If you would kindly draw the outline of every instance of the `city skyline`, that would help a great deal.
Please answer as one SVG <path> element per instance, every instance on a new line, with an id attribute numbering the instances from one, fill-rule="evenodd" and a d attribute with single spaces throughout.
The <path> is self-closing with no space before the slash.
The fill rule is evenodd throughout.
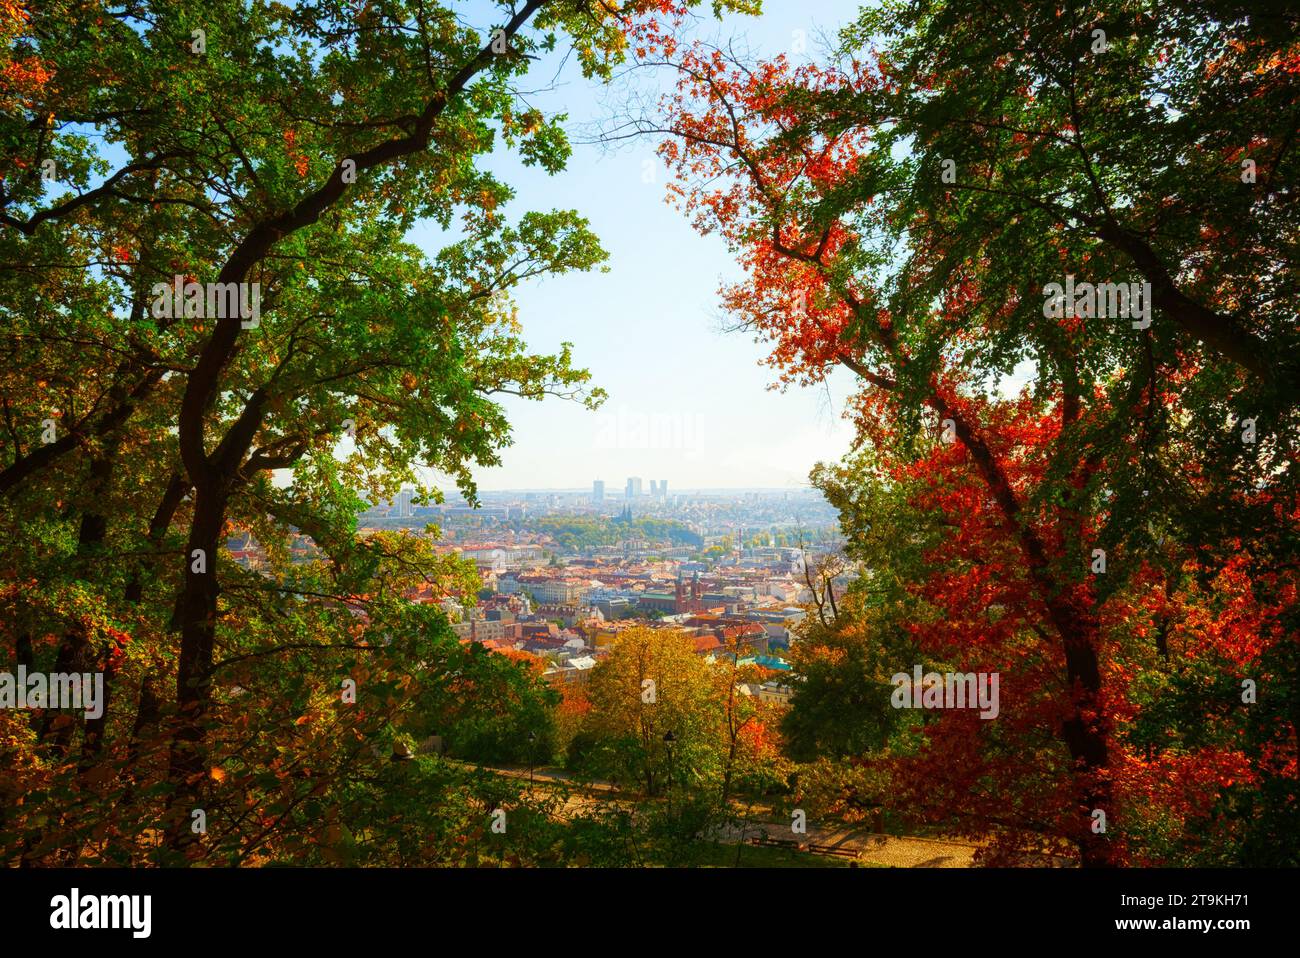
<path id="1" fill-rule="evenodd" d="M 666 481 L 670 489 L 669 496 L 685 495 L 702 492 L 815 492 L 817 488 L 807 482 L 773 486 L 759 485 L 682 485 L 674 482 L 670 476 Z M 494 487 L 479 486 L 478 494 L 543 493 L 584 495 L 589 496 L 593 493 L 590 482 L 586 485 Z M 640 478 L 648 482 L 648 476 L 624 476 L 618 486 L 611 486 L 609 481 L 605 480 L 605 500 L 620 501 L 625 498 L 627 478 Z M 449 501 L 461 498 L 453 489 L 443 488 L 445 499 Z M 646 484 L 641 495 L 647 497 L 651 495 Z"/>

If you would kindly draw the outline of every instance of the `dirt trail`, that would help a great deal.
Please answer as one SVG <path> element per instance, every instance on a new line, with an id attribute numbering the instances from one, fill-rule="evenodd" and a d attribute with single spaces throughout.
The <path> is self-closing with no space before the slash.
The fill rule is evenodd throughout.
<path id="1" fill-rule="evenodd" d="M 764 836 L 770 840 L 856 850 L 860 864 L 911 868 L 918 867 L 956 868 L 971 867 L 978 845 L 955 839 L 929 838 L 880 834 L 839 824 L 823 825 L 808 822 L 806 835 L 793 835 L 787 822 L 751 821 L 745 828 L 744 839 Z M 615 783 L 600 781 L 580 784 L 562 770 L 547 768 L 532 770 L 531 779 L 536 785 L 563 784 L 575 789 L 559 812 L 563 815 L 575 813 L 599 801 L 619 800 L 622 792 Z M 515 778 L 530 779 L 530 769 L 504 766 L 477 766 L 487 771 Z M 760 817 L 771 810 L 756 808 L 751 811 Z M 737 832 L 729 838 L 733 842 L 741 838 Z M 629 794 L 625 800 L 635 804 L 635 797 Z M 737 804 L 738 813 L 745 810 Z"/>

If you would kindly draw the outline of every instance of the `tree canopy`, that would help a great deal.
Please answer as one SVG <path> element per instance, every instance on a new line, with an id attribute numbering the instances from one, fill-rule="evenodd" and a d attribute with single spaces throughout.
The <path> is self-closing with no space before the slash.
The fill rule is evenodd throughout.
<path id="1" fill-rule="evenodd" d="M 815 383 L 846 367 L 859 384 L 849 412 L 858 428 L 858 453 L 816 477 L 841 508 L 844 528 L 876 591 L 910 597 L 887 615 L 871 607 L 842 628 L 874 627 L 876 654 L 894 655 L 900 672 L 923 660 L 1002 674 L 1016 701 L 997 723 L 958 710 L 926 719 L 926 747 L 898 743 L 899 804 L 988 838 L 1011 856 L 1028 833 L 1070 843 L 1085 864 L 1243 856 L 1295 862 L 1295 754 L 1300 691 L 1294 660 L 1297 534 L 1296 245 L 1296 17 L 1209 1 L 1156 12 L 1135 5 L 917 2 L 867 8 L 819 63 L 747 59 L 732 48 L 681 40 L 671 16 L 644 25 L 637 37 L 645 64 L 676 70 L 681 82 L 656 115 L 628 117 L 624 129 L 658 137 L 677 201 L 699 229 L 726 240 L 746 275 L 721 291 L 724 307 L 768 345 L 779 383 Z M 843 680 L 866 692 L 874 674 L 841 649 Z M 893 634 L 902 625 L 921 659 Z"/>
<path id="2" fill-rule="evenodd" d="M 499 688 L 503 712 L 533 698 L 494 663 L 461 654 L 439 608 L 411 604 L 405 593 L 431 582 L 437 595 L 473 593 L 474 572 L 415 536 L 355 534 L 359 511 L 433 469 L 474 499 L 471 468 L 495 464 L 511 433 L 499 397 L 560 397 L 594 406 L 604 397 L 565 345 L 551 355 L 528 349 L 510 292 L 535 277 L 598 268 L 606 255 L 578 211 L 541 209 L 507 219 L 501 209 L 515 194 L 484 162 L 496 150 L 553 173 L 570 157 L 562 120 L 531 107 L 520 85 L 539 56 L 564 45 L 590 80 L 600 83 L 625 56 L 631 25 L 655 4 L 553 0 L 484 4 L 475 25 L 447 3 L 58 1 L 0 7 L 0 332 L 6 359 L 0 372 L 0 501 L 5 645 L 25 667 L 104 672 L 108 702 L 103 716 L 0 714 L 5 763 L 18 769 L 4 804 L 6 861 L 267 860 L 346 833 L 337 789 L 388 755 L 419 702 L 449 682 L 462 690 Z M 446 245 L 429 255 L 405 238 L 417 220 L 441 227 Z M 249 536 L 266 552 L 266 568 L 245 569 L 225 547 Z M 315 550 L 304 563 L 291 548 L 302 536 Z M 333 831 L 312 831 L 321 807 Z"/>

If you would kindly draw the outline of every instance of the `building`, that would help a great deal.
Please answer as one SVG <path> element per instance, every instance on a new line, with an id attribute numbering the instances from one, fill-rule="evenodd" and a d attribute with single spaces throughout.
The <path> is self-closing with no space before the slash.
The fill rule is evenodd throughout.
<path id="1" fill-rule="evenodd" d="M 517 594 L 528 594 L 540 605 L 574 606 L 583 602 L 590 591 L 590 586 L 585 582 L 535 575 L 524 575 L 512 573 L 506 573 L 498 577 L 496 586 L 498 593 L 506 595 Z"/>
<path id="2" fill-rule="evenodd" d="M 587 594 L 588 589 L 584 584 L 560 579 L 550 579 L 529 587 L 529 590 L 539 603 L 572 606 L 581 603 Z"/>
<path id="3" fill-rule="evenodd" d="M 691 616 L 680 621 L 680 625 L 694 633 L 697 640 L 697 651 L 706 652 L 718 651 L 739 652 L 746 656 L 766 655 L 769 650 L 769 640 L 767 632 L 761 624 L 727 616 L 719 616 L 705 613 Z M 698 641 L 705 636 L 712 636 L 716 641 L 716 646 Z M 772 663 L 780 660 L 766 659 Z"/>
<path id="4" fill-rule="evenodd" d="M 639 498 L 643 493 L 642 479 L 638 477 L 629 477 L 627 481 L 625 494 L 627 499 Z"/>
<path id="5" fill-rule="evenodd" d="M 695 652 L 700 655 L 712 656 L 716 653 L 724 651 L 724 647 L 721 641 L 714 634 L 705 632 L 707 633 L 697 634 L 692 636 L 695 648 Z"/>
<path id="6" fill-rule="evenodd" d="M 499 545 L 488 543 L 456 550 L 463 556 L 474 561 L 481 572 L 492 572 L 499 573 L 524 567 L 539 565 L 544 561 L 544 548 L 537 545 L 515 545 L 511 544 Z"/>
<path id="7" fill-rule="evenodd" d="M 605 597 L 593 600 L 589 595 L 589 600 L 593 601 L 595 606 L 606 619 L 624 618 L 632 615 L 635 611 L 632 601 L 625 597 L 618 596 Z"/>
<path id="8" fill-rule="evenodd" d="M 664 592 L 656 592 L 647 590 L 636 594 L 636 601 L 638 609 L 644 612 L 657 611 L 667 613 L 675 613 L 677 600 L 674 595 Z"/>
<path id="9" fill-rule="evenodd" d="M 412 504 L 413 490 L 402 489 L 398 492 L 394 501 L 394 512 L 397 517 L 404 518 L 410 518 L 412 515 Z"/>
<path id="10" fill-rule="evenodd" d="M 687 584 L 680 576 L 675 582 L 675 601 L 673 611 L 677 613 L 690 612 L 702 612 L 705 607 L 699 575 L 696 573 L 689 582 L 689 596 L 687 592 Z"/>
<path id="11" fill-rule="evenodd" d="M 548 668 L 542 676 L 544 680 L 554 687 L 558 688 L 571 684 L 585 684 L 596 664 L 596 660 L 590 656 L 584 656 L 571 659 Z"/>
<path id="12" fill-rule="evenodd" d="M 605 495 L 605 483 L 601 480 L 593 480 L 592 501 L 596 503 L 600 503 L 604 501 Z"/>
<path id="13" fill-rule="evenodd" d="M 460 638 L 482 643 L 497 642 L 512 642 L 521 638 L 522 628 L 517 622 L 474 618 L 452 624 L 452 631 Z"/>
<path id="14" fill-rule="evenodd" d="M 759 684 L 749 684 L 742 687 L 744 694 L 755 696 L 761 702 L 777 705 L 789 705 L 794 691 L 791 686 L 775 681 L 770 681 Z"/>

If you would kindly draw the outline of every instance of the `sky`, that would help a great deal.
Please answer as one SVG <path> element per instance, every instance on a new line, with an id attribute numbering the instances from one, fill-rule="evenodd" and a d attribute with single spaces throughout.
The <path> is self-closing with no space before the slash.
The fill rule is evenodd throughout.
<path id="1" fill-rule="evenodd" d="M 576 142 L 621 102 L 619 88 L 605 90 L 573 69 L 561 73 L 556 89 L 529 99 L 545 113 L 566 112 L 575 149 L 566 170 L 554 176 L 526 167 L 502 151 L 485 164 L 518 192 L 505 211 L 513 220 L 529 209 L 575 209 L 585 216 L 609 255 L 608 272 L 575 273 L 531 282 L 514 293 L 525 338 L 533 350 L 551 352 L 566 340 L 574 344 L 574 364 L 590 370 L 609 398 L 596 412 L 558 398 L 534 402 L 504 397 L 515 443 L 501 451 L 502 466 L 474 472 L 480 490 L 582 488 L 602 478 L 609 494 L 622 490 L 628 476 L 668 481 L 671 489 L 801 486 L 817 461 L 837 459 L 847 451 L 853 430 L 840 416 L 852 386 L 850 373 L 838 371 L 826 387 L 772 391 L 773 371 L 759 364 L 767 350 L 747 333 L 724 332 L 717 290 L 741 274 L 719 238 L 698 236 L 681 213 L 665 203 L 666 172 L 649 138 L 613 151 Z M 762 17 L 727 16 L 721 24 L 708 20 L 706 35 L 740 35 L 757 56 L 785 53 L 795 60 L 817 55 L 819 41 L 856 17 L 859 4 L 850 0 L 770 0 Z M 433 255 L 444 241 L 436 224 L 418 224 L 409 237 Z M 542 61 L 531 75 L 539 86 L 549 83 L 555 66 Z"/>

